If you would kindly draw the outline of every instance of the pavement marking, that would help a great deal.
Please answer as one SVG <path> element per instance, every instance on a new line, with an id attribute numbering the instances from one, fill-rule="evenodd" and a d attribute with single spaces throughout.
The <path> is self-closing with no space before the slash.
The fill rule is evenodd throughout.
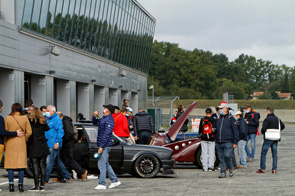
<path id="1" fill-rule="evenodd" d="M 9 184 L 9 181 L 2 183 L 0 183 L 0 187 L 2 185 Z M 17 179 L 15 180 L 14 181 L 14 182 L 19 180 Z"/>

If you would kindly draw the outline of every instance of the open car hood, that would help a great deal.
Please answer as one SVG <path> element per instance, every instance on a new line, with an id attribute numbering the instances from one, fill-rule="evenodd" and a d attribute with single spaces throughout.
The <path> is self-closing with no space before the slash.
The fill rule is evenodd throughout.
<path id="1" fill-rule="evenodd" d="M 170 139 L 171 141 L 175 141 L 176 138 L 180 130 L 188 116 L 191 112 L 197 105 L 196 101 L 195 103 L 194 101 L 185 111 L 177 120 L 170 128 L 168 131 L 167 135 Z"/>

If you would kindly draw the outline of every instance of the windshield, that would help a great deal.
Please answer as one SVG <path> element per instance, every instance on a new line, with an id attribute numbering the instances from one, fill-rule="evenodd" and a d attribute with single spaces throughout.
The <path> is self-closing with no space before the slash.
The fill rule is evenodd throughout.
<path id="1" fill-rule="evenodd" d="M 96 143 L 97 141 L 97 136 L 98 128 L 96 127 L 85 127 L 85 129 L 89 138 L 90 143 Z"/>

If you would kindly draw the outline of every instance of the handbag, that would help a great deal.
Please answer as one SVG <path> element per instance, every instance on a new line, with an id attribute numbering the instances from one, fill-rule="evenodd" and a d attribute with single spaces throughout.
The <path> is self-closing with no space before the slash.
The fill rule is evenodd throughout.
<path id="1" fill-rule="evenodd" d="M 278 119 L 279 124 L 279 128 L 277 129 L 267 129 L 265 133 L 265 139 L 268 140 L 275 141 L 279 141 L 281 137 L 280 133 L 281 129 L 280 123 L 280 119 Z"/>

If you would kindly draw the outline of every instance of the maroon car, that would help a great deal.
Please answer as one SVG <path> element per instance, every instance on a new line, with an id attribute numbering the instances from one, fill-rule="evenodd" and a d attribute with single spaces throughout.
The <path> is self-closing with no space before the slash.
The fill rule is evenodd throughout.
<path id="1" fill-rule="evenodd" d="M 150 144 L 156 146 L 161 146 L 169 148 L 173 150 L 173 154 L 172 159 L 175 159 L 176 162 L 193 162 L 198 168 L 202 168 L 201 155 L 201 139 L 197 138 L 190 138 L 185 140 L 177 141 L 176 142 L 176 138 L 181 128 L 188 116 L 191 112 L 197 105 L 197 103 L 193 102 L 187 109 L 178 119 L 171 127 L 168 131 L 168 132 L 163 133 L 155 132 L 153 136 Z M 215 166 L 219 165 L 217 155 L 216 153 L 215 162 Z"/>

